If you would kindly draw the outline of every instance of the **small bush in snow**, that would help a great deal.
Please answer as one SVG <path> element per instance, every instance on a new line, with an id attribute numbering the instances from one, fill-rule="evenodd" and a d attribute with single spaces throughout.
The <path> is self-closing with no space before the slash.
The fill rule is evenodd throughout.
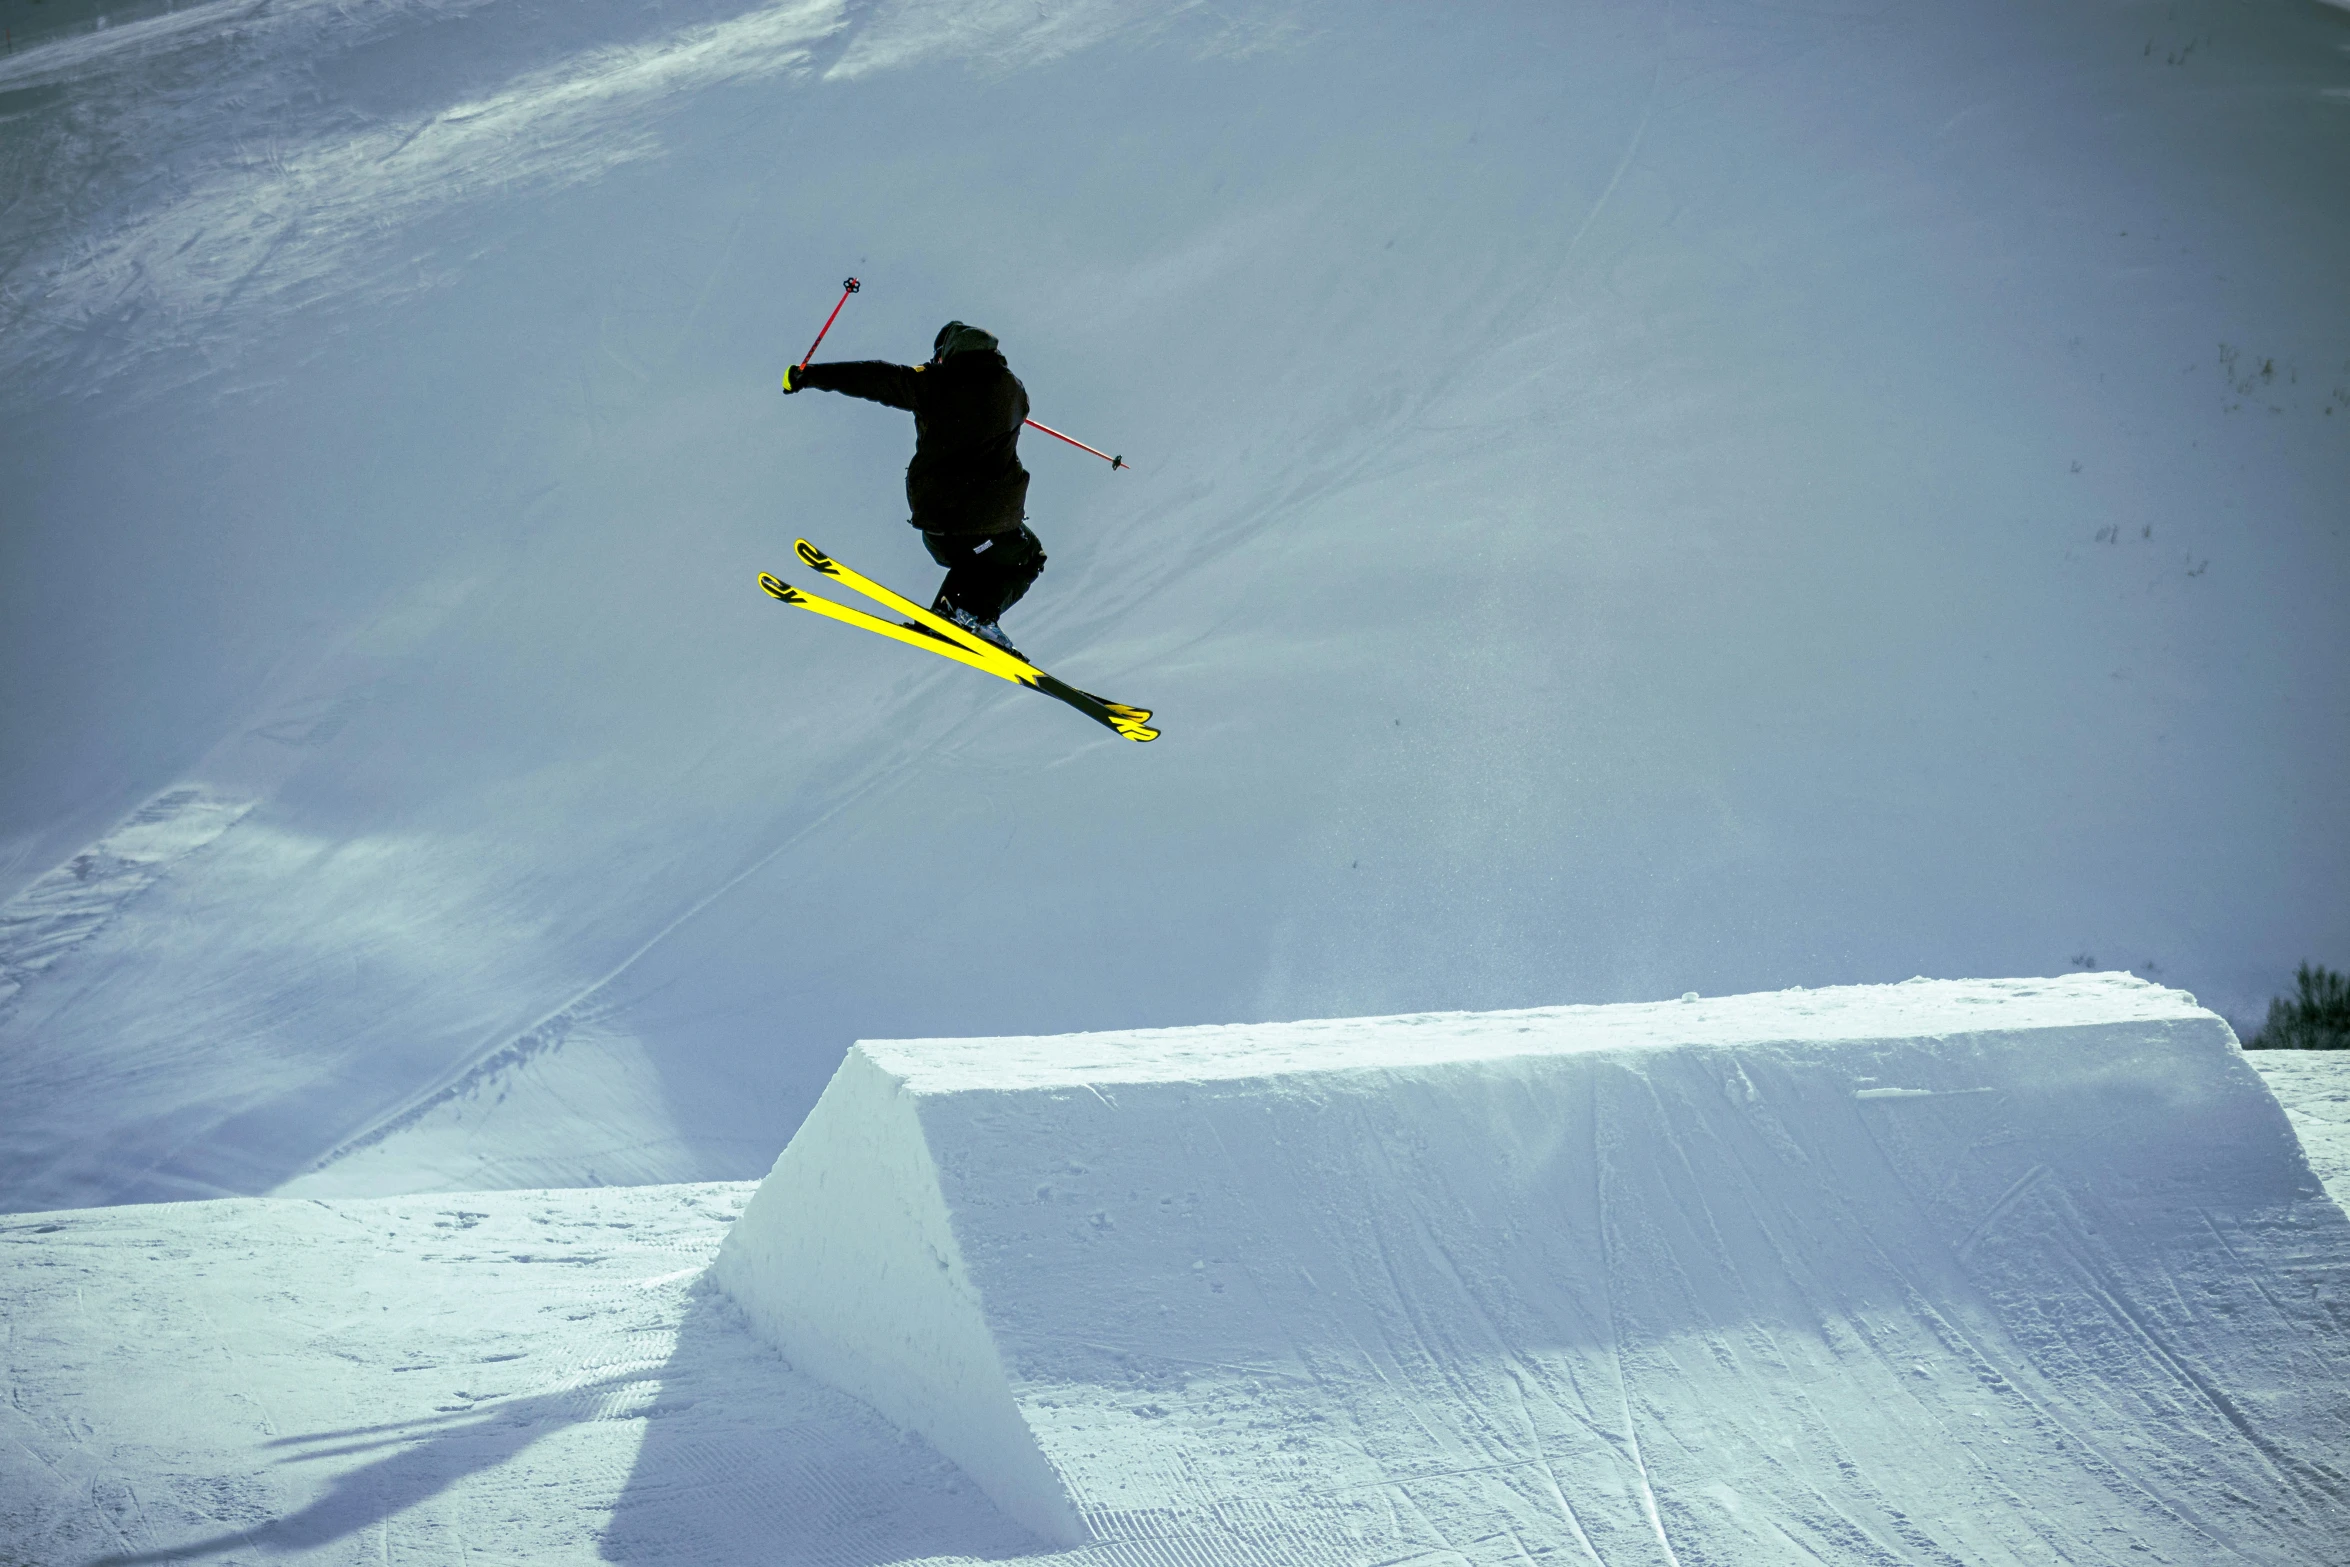
<path id="1" fill-rule="evenodd" d="M 2335 1050 L 2350 1049 L 2350 977 L 2317 965 L 2302 963 L 2296 971 L 2297 996 L 2290 1000 L 2281 997 L 2272 1001 L 2264 1025 L 2247 1044 L 2246 1049 L 2296 1049 Z"/>

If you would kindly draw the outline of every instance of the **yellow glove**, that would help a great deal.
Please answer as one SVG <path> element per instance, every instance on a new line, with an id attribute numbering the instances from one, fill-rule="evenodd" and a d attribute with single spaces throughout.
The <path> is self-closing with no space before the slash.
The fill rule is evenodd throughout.
<path id="1" fill-rule="evenodd" d="M 806 384 L 804 378 L 805 366 L 793 365 L 786 368 L 782 381 L 782 391 L 786 394 L 791 394 L 803 389 Z"/>

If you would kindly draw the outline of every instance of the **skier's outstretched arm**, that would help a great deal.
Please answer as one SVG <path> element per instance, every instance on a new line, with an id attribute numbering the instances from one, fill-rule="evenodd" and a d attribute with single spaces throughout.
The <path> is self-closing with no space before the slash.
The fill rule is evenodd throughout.
<path id="1" fill-rule="evenodd" d="M 839 392 L 909 411 L 915 410 L 916 379 L 921 369 L 877 360 L 795 366 L 786 374 L 784 390 L 791 393 L 807 388 Z"/>

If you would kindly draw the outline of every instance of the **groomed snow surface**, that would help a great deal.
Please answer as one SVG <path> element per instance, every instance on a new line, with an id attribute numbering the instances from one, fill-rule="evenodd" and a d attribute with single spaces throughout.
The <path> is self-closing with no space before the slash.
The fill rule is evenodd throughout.
<path id="1" fill-rule="evenodd" d="M 215 0 L 0 55 L 0 1106 L 0 1211 L 265 1194 L 321 1197 L 747 1179 L 769 1167 L 855 1040 L 1447 1011 L 2125 965 L 2255 1018 L 2301 961 L 2350 955 L 2349 725 L 2350 539 L 2350 13 L 2295 0 L 1533 0 L 1462 7 L 1369 0 Z M 903 517 L 910 421 L 865 402 L 777 390 L 852 271 L 863 279 L 821 358 L 918 358 L 950 316 L 997 332 L 1045 422 L 1127 457 L 1126 470 L 1032 436 L 1029 509 L 1052 564 L 1008 626 L 1057 675 L 1158 711 L 1166 738 L 1137 747 L 1028 692 L 778 605 L 754 584 L 805 536 L 892 586 L 927 596 L 937 570 Z"/>
<path id="2" fill-rule="evenodd" d="M 766 1183 L 336 1201 L 248 1200 L 19 1216 L 3 1231 L 11 1397 L 0 1409 L 0 1530 L 14 1561 L 897 1563 L 1027 1558 L 1058 1563 L 2338 1562 L 2350 1531 L 2349 1222 L 2314 1177 L 2284 1111 L 2222 1022 L 2181 993 L 2113 977 L 1850 988 L 1676 1003 L 987 1041 L 869 1042 L 854 1049 Z M 2295 1058 L 2277 1080 L 2322 1103 L 2326 1063 Z"/>

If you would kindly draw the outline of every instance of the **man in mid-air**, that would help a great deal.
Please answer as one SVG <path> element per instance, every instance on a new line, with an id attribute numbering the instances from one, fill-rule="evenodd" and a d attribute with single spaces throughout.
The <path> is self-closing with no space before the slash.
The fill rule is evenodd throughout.
<path id="1" fill-rule="evenodd" d="M 783 379 L 786 394 L 809 388 L 839 392 L 910 411 L 916 419 L 917 445 L 905 475 L 912 525 L 921 530 L 931 558 L 947 569 L 932 611 L 1018 656 L 997 622 L 1026 592 L 1047 563 L 1040 540 L 1025 524 L 1024 502 L 1030 476 L 1018 460 L 1017 441 L 1029 411 L 1028 397 L 989 332 L 952 320 L 936 334 L 932 359 L 916 367 L 869 361 L 792 366 Z"/>

